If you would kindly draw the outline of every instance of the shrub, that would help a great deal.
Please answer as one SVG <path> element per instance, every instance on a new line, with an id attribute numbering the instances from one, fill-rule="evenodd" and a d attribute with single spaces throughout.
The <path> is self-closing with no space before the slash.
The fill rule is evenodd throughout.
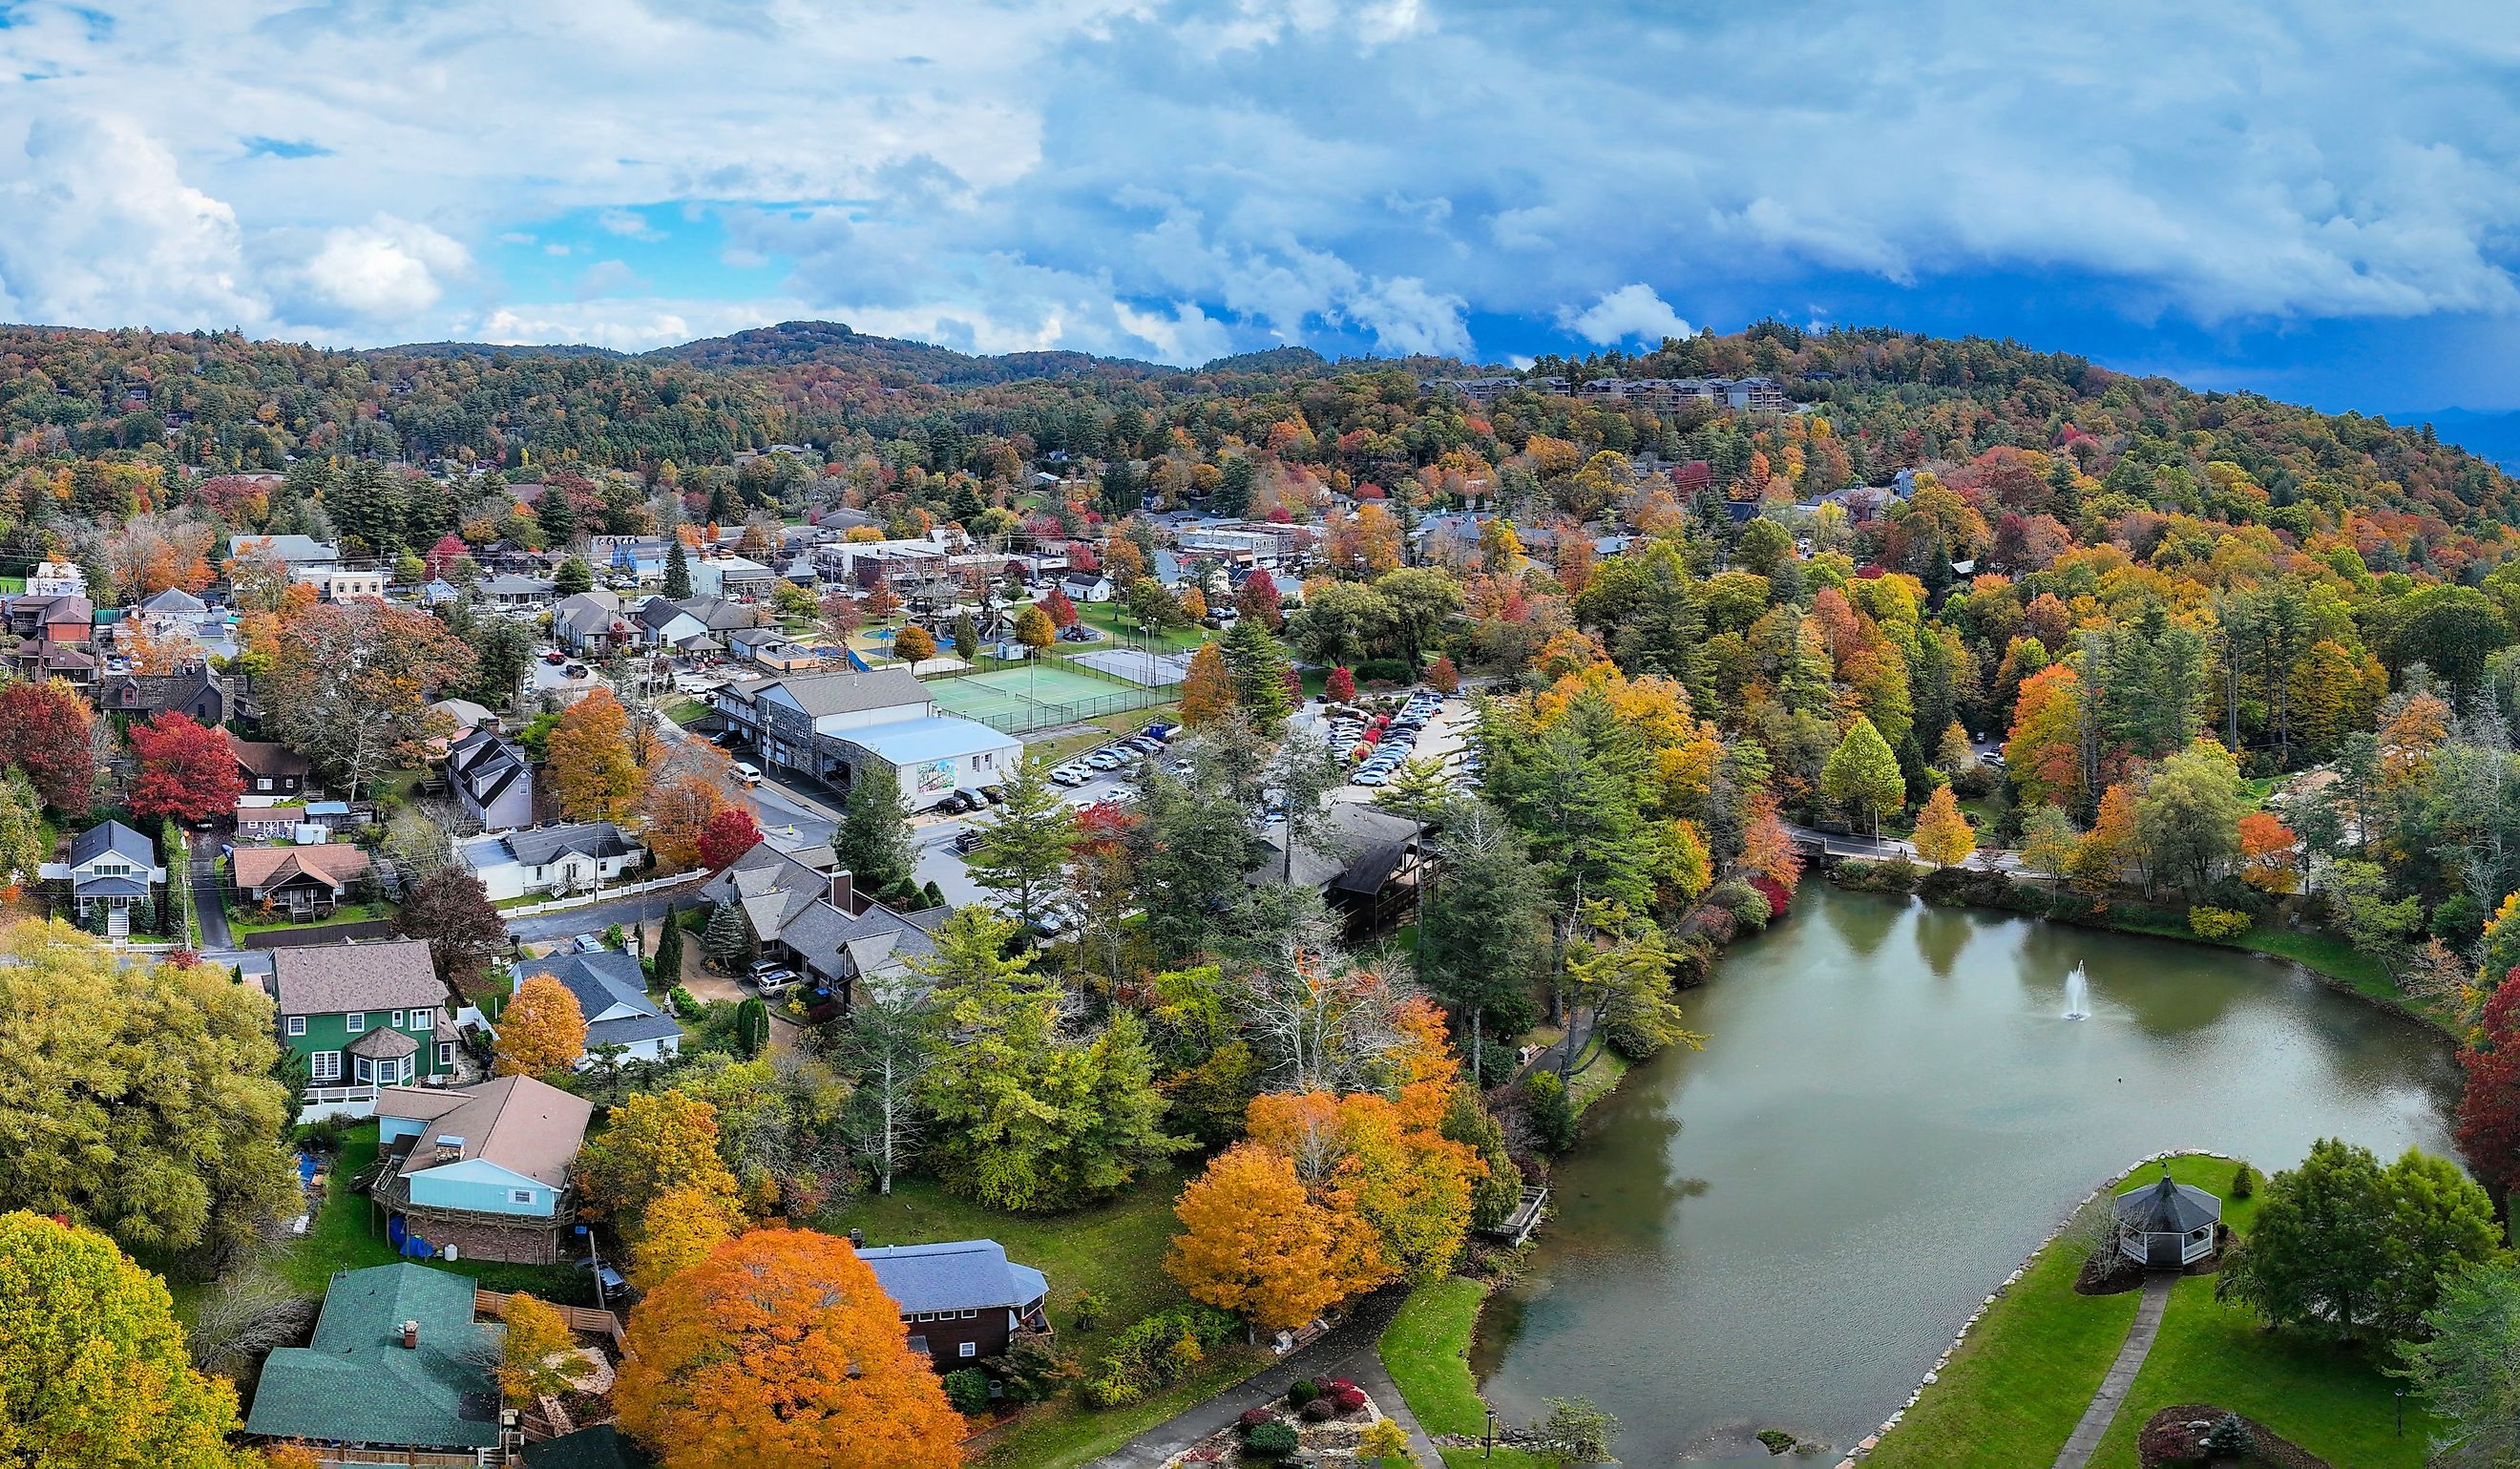
<path id="1" fill-rule="evenodd" d="M 1839 885 L 1857 891 L 1913 893 L 1923 875 L 1923 868 L 1903 856 L 1878 861 L 1849 860 L 1837 866 L 1834 876 Z"/>
<path id="2" fill-rule="evenodd" d="M 1406 661 L 1397 659 L 1374 659 L 1358 663 L 1353 670 L 1354 676 L 1361 684 L 1405 684 L 1415 681 L 1416 671 Z"/>
<path id="3" fill-rule="evenodd" d="M 2255 1450 L 2254 1437 L 2244 1422 L 2234 1414 L 2226 1413 L 2202 1438 L 2198 1446 L 2209 1460 L 2227 1460 L 2243 1458 Z"/>
<path id="4" fill-rule="evenodd" d="M 1328 1401 L 1332 1402 L 1340 1413 L 1351 1413 L 1363 1410 L 1367 1404 L 1367 1395 L 1360 1389 L 1352 1385 L 1336 1387 Z"/>
<path id="5" fill-rule="evenodd" d="M 2236 1164 L 2228 1191 L 2229 1199 L 2238 1200 L 2250 1198 L 2254 1193 L 2257 1177 L 2256 1171 L 2247 1161 L 2241 1161 Z"/>
<path id="6" fill-rule="evenodd" d="M 1719 949 L 1731 943 L 1740 927 L 1739 921 L 1730 910 L 1708 903 L 1692 909 L 1683 920 L 1681 927 L 1684 937 L 1701 939 Z"/>
<path id="7" fill-rule="evenodd" d="M 1094 1331 L 1110 1309 L 1107 1297 L 1091 1290 L 1080 1290 L 1075 1294 L 1070 1307 L 1071 1323 L 1077 1330 Z"/>
<path id="8" fill-rule="evenodd" d="M 1781 883 L 1764 873 L 1748 878 L 1748 883 L 1768 901 L 1771 922 L 1780 919 L 1787 914 L 1792 893 Z"/>
<path id="9" fill-rule="evenodd" d="M 957 1411 L 967 1416 L 975 1415 L 986 1409 L 990 1400 L 990 1384 L 987 1375 L 976 1368 L 962 1368 L 946 1373 L 942 1380 L 942 1386 L 949 1402 Z"/>
<path id="10" fill-rule="evenodd" d="M 1773 909 L 1764 894 L 1747 882 L 1729 880 L 1716 884 L 1705 896 L 1705 901 L 1728 912 L 1743 926 L 1754 931 L 1764 928 L 1773 917 Z"/>
<path id="11" fill-rule="evenodd" d="M 1138 1401 L 1148 1391 L 1170 1383 L 1200 1358 L 1184 1355 L 1181 1345 L 1187 1340 L 1199 1355 L 1232 1338 L 1242 1328 L 1235 1316 L 1205 1305 L 1189 1303 L 1144 1317 L 1119 1334 L 1095 1367 L 1083 1390 L 1088 1401 L 1099 1406 L 1115 1406 Z"/>
<path id="12" fill-rule="evenodd" d="M 1310 1379 L 1299 1378 L 1289 1385 L 1284 1395 L 1289 1407 L 1300 1409 L 1321 1396 L 1321 1389 Z"/>
<path id="13" fill-rule="evenodd" d="M 1338 1411 L 1335 1402 L 1328 1398 L 1316 1398 L 1305 1402 L 1297 1411 L 1299 1418 L 1306 1422 L 1321 1423 L 1329 1421 Z"/>
<path id="14" fill-rule="evenodd" d="M 1954 868 L 1934 871 L 1924 876 L 1916 889 L 1926 901 L 1940 905 L 1985 907 L 2024 913 L 2043 913 L 2048 904 L 2045 893 L 2017 882 L 2003 872 Z"/>
<path id="15" fill-rule="evenodd" d="M 1563 1152 L 1574 1143 L 1577 1130 L 1577 1117 L 1561 1078 L 1552 1071 L 1539 1071 L 1525 1082 L 1526 1104 L 1531 1123 L 1544 1146 L 1553 1152 Z"/>
<path id="16" fill-rule="evenodd" d="M 1239 1426 L 1246 1434 L 1257 1427 L 1277 1421 L 1276 1414 L 1269 1408 L 1255 1406 L 1244 1411 L 1239 1418 Z"/>
<path id="17" fill-rule="evenodd" d="M 2233 939 L 2249 930 L 2254 921 L 2248 913 L 2211 907 L 2197 907 L 2190 911 L 2188 918 L 2190 928 L 2198 937 L 2218 941 Z"/>
<path id="18" fill-rule="evenodd" d="M 1273 1421 L 1250 1431 L 1243 1440 L 1243 1451 L 1247 1456 L 1264 1460 L 1283 1459 L 1292 1455 L 1299 1449 L 1299 1440 L 1293 1427 L 1282 1422 Z"/>

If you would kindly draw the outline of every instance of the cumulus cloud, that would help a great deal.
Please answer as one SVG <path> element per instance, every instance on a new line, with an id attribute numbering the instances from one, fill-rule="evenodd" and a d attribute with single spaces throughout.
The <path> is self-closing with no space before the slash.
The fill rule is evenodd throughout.
<path id="1" fill-rule="evenodd" d="M 2067 283 L 2079 303 L 2202 327 L 2514 313 L 2520 177 L 2506 163 L 2520 110 L 2498 59 L 2520 49 L 2520 12 L 2468 0 L 2405 11 L 2333 1 L 2056 13 L 2031 27 L 1996 0 L 1932 7 L 1851 0 L 1819 18 L 1610 0 L 1582 26 L 1546 8 L 1467 10 L 1459 0 L 957 0 L 861 12 L 839 27 L 805 7 L 440 4 L 270 11 L 244 0 L 99 0 L 114 23 L 97 25 L 62 0 L 23 0 L 0 34 L 0 62 L 47 81 L 0 100 L 29 117 L 23 161 L 0 159 L 0 303 L 10 314 L 103 323 L 294 325 L 369 341 L 499 320 L 638 336 L 669 319 L 702 330 L 687 298 L 717 293 L 973 345 L 1066 345 L 1178 359 L 1288 339 L 1384 351 L 1475 352 L 1469 322 L 1518 317 L 1607 345 L 1815 298 L 1849 277 L 1889 291 L 1995 277 Z M 505 285 L 470 262 L 507 233 L 569 249 L 555 219 L 612 230 L 677 297 L 638 308 L 637 283 L 587 276 L 577 305 L 518 304 L 515 292 L 568 295 L 571 283 Z M 648 252 L 688 252 L 672 275 Z"/>
<path id="2" fill-rule="evenodd" d="M 1663 338 L 1691 335 L 1691 327 L 1649 287 L 1638 282 L 1602 293 L 1592 305 L 1579 312 L 1563 310 L 1558 314 L 1559 323 L 1595 344 L 1608 345 L 1632 339 L 1657 345 Z"/>
<path id="3" fill-rule="evenodd" d="M 629 352 L 639 352 L 805 315 L 803 302 L 777 299 L 733 301 L 652 298 L 615 298 L 576 302 L 521 303 L 456 317 L 452 334 L 463 339 L 512 345 L 581 343 Z"/>

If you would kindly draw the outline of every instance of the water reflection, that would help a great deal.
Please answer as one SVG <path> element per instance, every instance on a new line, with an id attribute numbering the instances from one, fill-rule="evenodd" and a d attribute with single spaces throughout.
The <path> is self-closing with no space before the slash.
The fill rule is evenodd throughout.
<path id="1" fill-rule="evenodd" d="M 2286 1166 L 2318 1135 L 2342 1135 L 2392 1157 L 2410 1143 L 2441 1153 L 2455 1072 L 2439 1038 L 2273 965 L 2233 953 L 1838 892 L 1810 882 L 1786 921 L 1738 947 L 1686 1002 L 1709 1048 L 1649 1062 L 1589 1118 L 1587 1144 L 1558 1169 L 1554 1216 L 1526 1283 L 1492 1306 L 1474 1358 L 1508 1416 L 1537 1416 L 1543 1397 L 1587 1393 L 1622 1418 L 1625 1461 L 1662 1465 L 1703 1433 L 1747 1419 L 1813 1429 L 1849 1446 L 1902 1401 L 1973 1304 L 2043 1236 L 2068 1202 L 2138 1154 L 2169 1146 L 2209 1146 Z M 2087 962 L 2093 1019 L 2063 1021 L 2064 976 Z"/>

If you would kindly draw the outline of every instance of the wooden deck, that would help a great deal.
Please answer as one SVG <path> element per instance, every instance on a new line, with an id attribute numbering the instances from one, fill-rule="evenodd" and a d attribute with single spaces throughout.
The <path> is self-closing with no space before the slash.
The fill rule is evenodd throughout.
<path id="1" fill-rule="evenodd" d="M 1485 1231 L 1492 1236 L 1505 1239 L 1516 1247 L 1525 1244 L 1544 1216 L 1550 1191 L 1546 1186 L 1526 1186 L 1515 1209 L 1505 1221 Z"/>

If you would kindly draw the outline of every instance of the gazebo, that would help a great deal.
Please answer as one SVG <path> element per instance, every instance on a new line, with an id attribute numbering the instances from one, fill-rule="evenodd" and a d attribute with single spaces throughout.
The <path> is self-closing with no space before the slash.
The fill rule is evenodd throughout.
<path id="1" fill-rule="evenodd" d="M 2219 1197 L 2203 1189 L 2174 1181 L 2166 1162 L 2156 1182 L 2119 1194 L 2114 1201 L 2120 1254 L 2142 1266 L 2176 1269 L 2213 1254 L 2222 1207 Z"/>

